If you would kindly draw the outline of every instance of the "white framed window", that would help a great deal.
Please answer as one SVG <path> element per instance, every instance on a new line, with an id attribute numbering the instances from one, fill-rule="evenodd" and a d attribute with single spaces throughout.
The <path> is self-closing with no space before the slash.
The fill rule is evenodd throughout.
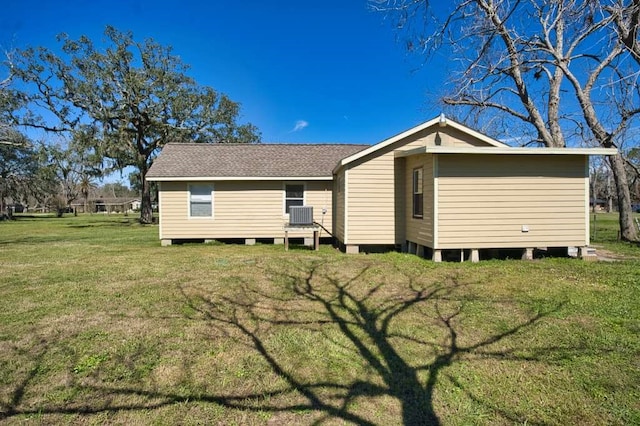
<path id="1" fill-rule="evenodd" d="M 213 194 L 214 188 L 212 184 L 189 184 L 189 218 L 213 218 Z"/>
<path id="2" fill-rule="evenodd" d="M 424 204 L 423 193 L 423 168 L 417 168 L 413 170 L 413 180 L 412 184 L 413 188 L 413 218 L 423 218 L 423 208 Z"/>
<path id="3" fill-rule="evenodd" d="M 304 206 L 304 195 L 305 189 L 304 184 L 300 183 L 296 183 L 294 184 L 285 184 L 284 199 L 284 215 L 289 214 L 289 208 L 292 206 Z"/>

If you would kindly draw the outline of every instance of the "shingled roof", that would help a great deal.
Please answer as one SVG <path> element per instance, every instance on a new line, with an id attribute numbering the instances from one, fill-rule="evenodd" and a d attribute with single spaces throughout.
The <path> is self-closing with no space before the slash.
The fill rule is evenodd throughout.
<path id="1" fill-rule="evenodd" d="M 323 144 L 213 144 L 191 143 L 168 143 L 164 148 L 146 175 L 149 180 L 171 180 L 171 178 L 250 178 L 302 177 L 307 178 L 331 177 L 333 168 L 343 159 L 369 147 L 369 145 Z"/>

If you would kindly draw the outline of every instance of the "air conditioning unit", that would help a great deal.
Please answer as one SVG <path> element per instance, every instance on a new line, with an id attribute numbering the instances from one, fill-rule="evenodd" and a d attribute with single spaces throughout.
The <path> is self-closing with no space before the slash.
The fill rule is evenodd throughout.
<path id="1" fill-rule="evenodd" d="M 294 226 L 311 225 L 313 224 L 313 206 L 289 206 L 289 224 Z"/>

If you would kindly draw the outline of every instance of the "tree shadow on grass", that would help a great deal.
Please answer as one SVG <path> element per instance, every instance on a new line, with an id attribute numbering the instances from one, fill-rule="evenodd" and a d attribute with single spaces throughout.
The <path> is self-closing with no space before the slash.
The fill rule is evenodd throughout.
<path id="1" fill-rule="evenodd" d="M 354 407 L 354 401 L 390 396 L 401 406 L 401 420 L 404 425 L 441 424 L 433 398 L 446 368 L 472 354 L 486 358 L 516 357 L 512 352 L 496 350 L 491 346 L 513 335 L 522 333 L 548 315 L 560 309 L 562 305 L 531 315 L 501 332 L 492 334 L 472 343 L 461 344 L 459 319 L 463 313 L 467 300 L 457 294 L 465 285 L 455 273 L 436 280 L 399 268 L 391 275 L 403 277 L 403 284 L 390 284 L 377 274 L 373 260 L 352 273 L 316 259 L 297 264 L 281 265 L 261 271 L 269 280 L 267 287 L 240 281 L 232 296 L 179 286 L 180 293 L 197 318 L 260 357 L 281 383 L 266 390 L 253 393 L 222 392 L 218 394 L 184 394 L 151 390 L 144 386 L 119 386 L 111 384 L 76 384 L 86 390 L 108 396 L 105 403 L 53 406 L 20 409 L 24 391 L 37 370 L 38 360 L 24 381 L 16 386 L 9 403 L 0 408 L 0 420 L 22 414 L 85 414 L 156 409 L 175 404 L 189 402 L 214 403 L 227 408 L 253 412 L 294 413 L 309 411 L 317 414 L 314 425 L 338 419 L 358 425 L 371 425 L 375 422 Z M 273 349 L 267 340 L 269 332 L 279 327 L 306 329 L 344 348 L 357 363 L 364 365 L 376 375 L 349 380 L 340 377 L 304 378 Z M 438 330 L 434 336 L 427 338 L 397 330 L 393 322 L 408 314 Z M 298 395 L 293 402 L 268 402 L 272 399 L 292 394 Z M 404 352 L 407 345 L 419 348 L 420 356 L 408 357 Z M 505 419 L 520 420 L 515 413 L 496 409 Z M 111 403 L 116 395 L 118 401 L 135 396 L 136 403 Z M 459 382 L 452 381 L 455 386 L 462 387 Z"/>
<path id="2" fill-rule="evenodd" d="M 440 424 L 434 405 L 434 395 L 442 370 L 469 354 L 473 354 L 508 337 L 521 332 L 562 307 L 558 305 L 547 311 L 541 312 L 506 330 L 469 345 L 459 345 L 455 321 L 463 310 L 464 302 L 452 308 L 456 290 L 463 286 L 456 275 L 449 276 L 444 283 L 420 284 L 415 278 L 405 274 L 407 292 L 389 298 L 376 296 L 384 287 L 384 283 L 373 283 L 364 292 L 361 284 L 371 265 L 365 267 L 351 277 L 346 278 L 323 270 L 322 262 L 313 262 L 305 267 L 299 265 L 293 266 L 294 273 L 271 272 L 285 282 L 296 296 L 309 302 L 317 319 L 311 320 L 294 319 L 301 314 L 306 317 L 309 312 L 297 312 L 300 308 L 289 309 L 290 296 L 279 298 L 271 293 L 244 285 L 240 297 L 226 297 L 216 300 L 200 296 L 194 297 L 182 292 L 192 308 L 204 314 L 209 321 L 236 329 L 251 342 L 251 348 L 257 351 L 274 373 L 288 384 L 287 392 L 295 391 L 304 396 L 306 403 L 288 408 L 276 408 L 277 411 L 303 408 L 323 413 L 317 424 L 334 417 L 361 425 L 374 423 L 349 409 L 358 398 L 388 396 L 395 398 L 401 405 L 402 423 L 406 425 Z M 260 324 L 271 326 L 324 327 L 337 327 L 359 359 L 374 370 L 383 384 L 372 380 L 356 380 L 349 384 L 334 382 L 318 382 L 309 384 L 302 380 L 270 351 L 261 336 Z M 436 317 L 423 318 L 436 323 L 445 336 L 442 342 L 421 340 L 411 336 L 392 331 L 394 319 L 416 307 L 425 308 L 427 303 L 433 305 L 432 309 L 417 309 L 419 313 L 434 312 Z M 400 347 L 407 343 L 423 346 L 425 363 L 414 365 L 402 356 Z M 279 315 L 265 315 L 264 300 L 269 300 L 278 307 Z M 323 388 L 333 390 L 333 398 L 342 399 L 340 404 L 327 402 L 320 392 Z M 259 403 L 245 408 L 260 410 L 269 409 Z M 506 357 L 506 353 L 496 352 L 491 357 Z M 419 376 L 424 371 L 428 377 L 426 381 Z M 503 417 L 516 418 L 505 411 Z"/>

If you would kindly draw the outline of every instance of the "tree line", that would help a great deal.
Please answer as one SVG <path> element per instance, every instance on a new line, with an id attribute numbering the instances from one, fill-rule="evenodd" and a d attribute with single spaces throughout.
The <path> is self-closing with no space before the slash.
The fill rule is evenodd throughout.
<path id="1" fill-rule="evenodd" d="M 109 173 L 132 167 L 141 193 L 141 223 L 152 222 L 151 186 L 144 178 L 153 161 L 167 142 L 238 143 L 255 143 L 260 141 L 260 135 L 255 125 L 238 123 L 240 105 L 211 87 L 200 85 L 187 74 L 188 68 L 169 47 L 158 44 L 152 39 L 136 41 L 131 32 L 122 32 L 108 25 L 105 31 L 106 45 L 102 49 L 85 36 L 75 40 L 64 34 L 59 35 L 60 54 L 44 47 L 30 47 L 9 52 L 5 63 L 7 74 L 0 87 L 0 155 L 5 164 L 0 172 L 0 198 L 18 199 L 30 196 L 39 200 L 63 198 L 68 205 L 86 191 L 88 183 Z M 20 129 L 40 130 L 51 136 L 52 141 L 31 141 Z"/>

